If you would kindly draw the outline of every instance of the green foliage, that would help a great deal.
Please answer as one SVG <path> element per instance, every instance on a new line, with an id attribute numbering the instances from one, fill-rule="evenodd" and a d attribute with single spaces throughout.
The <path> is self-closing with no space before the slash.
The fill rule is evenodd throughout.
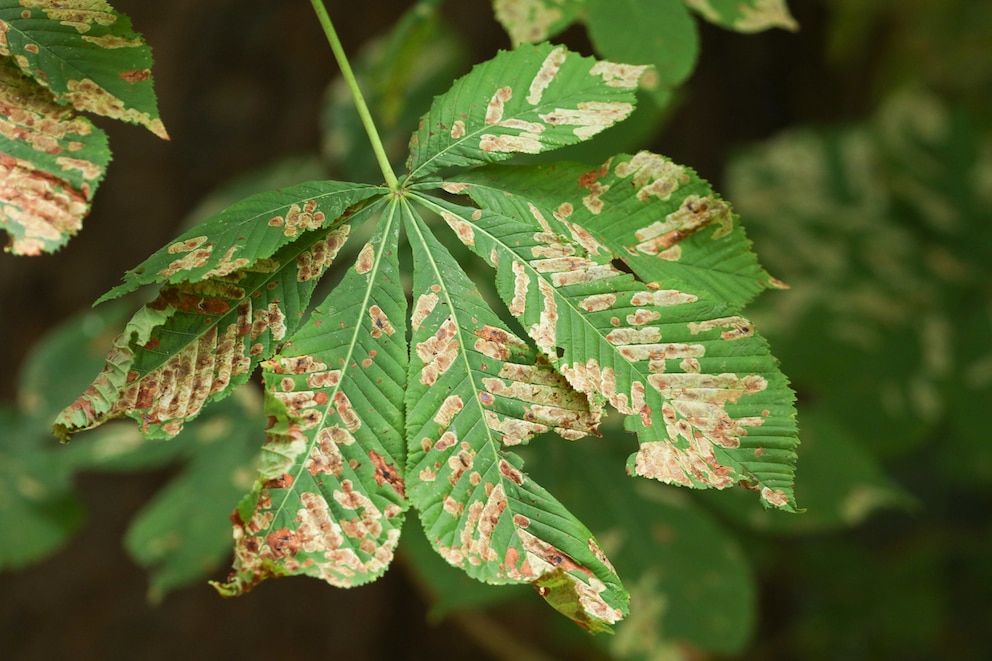
<path id="1" fill-rule="evenodd" d="M 634 88 L 646 68 L 598 61 L 546 44 L 521 47 L 480 65 L 435 100 L 410 141 L 409 172 L 396 189 L 338 182 L 312 182 L 250 197 L 208 218 L 134 269 L 103 300 L 156 283 L 160 295 L 136 314 L 116 341 L 99 378 L 58 417 L 57 433 L 65 438 L 114 418 L 131 416 L 147 438 L 173 437 L 210 402 L 224 398 L 262 363 L 269 423 L 255 486 L 236 509 L 234 573 L 220 591 L 235 595 L 274 575 L 307 574 L 341 586 L 358 585 L 378 577 L 391 562 L 408 506 L 417 510 L 431 545 L 451 564 L 487 583 L 532 583 L 552 606 L 592 632 L 607 631 L 627 614 L 627 592 L 590 530 L 523 470 L 523 460 L 510 449 L 547 430 L 573 440 L 596 432 L 606 404 L 623 414 L 641 447 L 628 461 L 629 473 L 685 486 L 726 488 L 738 482 L 758 492 L 765 504 L 793 511 L 792 481 L 796 441 L 791 392 L 760 337 L 739 311 L 768 282 L 728 206 L 690 171 L 650 152 L 615 157 L 592 173 L 567 163 L 539 169 L 493 163 L 586 141 L 634 111 Z M 436 212 L 462 243 L 496 269 L 496 290 L 533 345 L 500 319 L 435 233 Z M 325 301 L 303 322 L 314 287 L 355 228 L 369 222 L 377 227 Z M 413 252 L 413 306 L 408 310 L 398 262 L 401 225 Z M 183 504 L 201 472 L 195 461 L 165 497 Z M 165 568 L 161 584 L 180 580 L 180 568 Z M 163 560 L 166 551 L 146 548 L 145 561 Z M 139 526 L 131 540 L 148 534 Z"/>
<path id="2" fill-rule="evenodd" d="M 151 50 L 131 28 L 130 21 L 102 1 L 78 0 L 59 3 L 0 1 L 0 118 L 4 128 L 0 132 L 0 224 L 10 237 L 9 251 L 30 256 L 59 249 L 79 230 L 110 159 L 105 133 L 73 111 L 83 111 L 143 125 L 162 139 L 169 138 L 158 114 L 151 76 Z"/>

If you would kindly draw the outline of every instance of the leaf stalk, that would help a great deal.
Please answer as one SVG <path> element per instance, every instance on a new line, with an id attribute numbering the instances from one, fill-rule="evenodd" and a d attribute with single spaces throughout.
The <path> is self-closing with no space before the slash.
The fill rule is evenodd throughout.
<path id="1" fill-rule="evenodd" d="M 389 189 L 394 192 L 399 190 L 400 184 L 390 164 L 380 137 L 368 107 L 346 55 L 322 0 L 310 0 L 346 83 L 350 91 L 358 113 L 369 139 L 378 164 Z"/>

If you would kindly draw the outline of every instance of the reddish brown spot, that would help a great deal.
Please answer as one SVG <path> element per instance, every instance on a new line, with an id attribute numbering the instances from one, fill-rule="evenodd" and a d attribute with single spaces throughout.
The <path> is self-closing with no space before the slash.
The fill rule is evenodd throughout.
<path id="1" fill-rule="evenodd" d="M 523 483 L 523 474 L 518 470 L 514 468 L 505 460 L 501 460 L 499 464 L 499 470 L 502 475 L 519 486 Z"/>
<path id="2" fill-rule="evenodd" d="M 587 172 L 579 176 L 578 185 L 581 187 L 592 189 L 600 177 L 607 174 L 609 166 L 609 160 L 596 170 Z"/>
<path id="3" fill-rule="evenodd" d="M 295 534 L 287 528 L 282 528 L 268 534 L 266 538 L 266 544 L 271 550 L 276 559 L 295 555 L 301 549 L 301 545 Z"/>
<path id="4" fill-rule="evenodd" d="M 130 84 L 148 80 L 151 75 L 150 69 L 143 69 L 141 70 L 131 70 L 123 71 L 118 74 L 121 79 Z"/>
<path id="5" fill-rule="evenodd" d="M 276 488 L 281 489 L 287 489 L 291 487 L 295 480 L 293 476 L 287 472 L 278 477 L 270 479 L 263 484 L 263 488 L 268 489 L 272 489 Z"/>
<path id="6" fill-rule="evenodd" d="M 376 471 L 374 477 L 377 483 L 381 486 L 388 483 L 399 496 L 405 498 L 405 486 L 403 480 L 395 466 L 387 462 L 385 457 L 370 449 L 368 455 L 374 466 Z"/>

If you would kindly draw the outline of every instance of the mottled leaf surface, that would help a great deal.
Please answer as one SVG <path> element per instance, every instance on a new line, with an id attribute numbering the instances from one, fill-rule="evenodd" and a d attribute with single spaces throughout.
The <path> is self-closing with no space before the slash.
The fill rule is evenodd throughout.
<path id="1" fill-rule="evenodd" d="M 507 189 L 540 203 L 543 207 L 555 209 L 574 238 L 588 237 L 591 251 L 606 250 L 624 262 L 643 282 L 663 282 L 667 288 L 677 288 L 743 309 L 764 288 L 783 286 L 760 266 L 734 210 L 696 172 L 655 153 L 641 152 L 635 155 L 616 155 L 594 170 L 579 164 L 557 163 L 551 166 L 492 169 L 459 178 L 494 190 Z"/>
<path id="2" fill-rule="evenodd" d="M 72 106 L 76 109 L 142 125 L 160 137 L 169 138 L 158 114 L 151 73 L 152 58 L 150 48 L 131 27 L 130 20 L 101 0 L 66 0 L 59 2 L 40 0 L 0 0 L 0 55 L 9 57 L 24 73 L 50 92 L 58 102 Z"/>
<path id="3" fill-rule="evenodd" d="M 635 99 L 634 91 L 645 67 L 610 63 L 572 53 L 562 46 L 542 45 L 523 45 L 511 52 L 502 52 L 457 81 L 448 92 L 436 98 L 411 140 L 408 167 L 412 178 L 420 178 L 444 168 L 484 164 L 504 160 L 518 153 L 534 154 L 586 140 L 625 118 L 633 111 Z"/>
<path id="4" fill-rule="evenodd" d="M 497 268 L 496 289 L 543 353 L 579 392 L 610 404 L 626 417 L 626 429 L 637 434 L 641 449 L 628 460 L 627 472 L 685 486 L 726 488 L 738 483 L 759 491 L 764 503 L 794 510 L 793 484 L 796 436 L 792 393 L 763 339 L 755 334 L 753 326 L 733 308 L 688 292 L 664 288 L 657 282 L 641 282 L 612 266 L 612 253 L 575 226 L 568 226 L 566 210 L 546 209 L 524 197 L 465 182 L 450 182 L 445 189 L 469 195 L 480 208 L 434 203 L 465 244 Z"/>
<path id="5" fill-rule="evenodd" d="M 276 357 L 264 363 L 269 428 L 256 486 L 235 514 L 235 567 L 227 584 L 217 587 L 225 595 L 241 594 L 268 577 L 297 574 L 312 575 L 342 588 L 374 580 L 388 568 L 399 538 L 407 502 L 403 471 L 405 452 L 403 437 L 403 385 L 406 374 L 406 299 L 400 283 L 397 247 L 400 223 L 395 204 L 383 214 L 374 237 L 366 243 L 338 286 Z"/>
<path id="6" fill-rule="evenodd" d="M 552 429 L 570 439 L 595 430 L 599 415 L 525 344 L 502 324 L 446 249 L 432 236 L 420 218 L 411 215 L 406 222 L 414 255 L 414 295 L 412 351 L 406 398 L 408 443 L 407 479 L 412 503 L 418 508 L 428 540 L 450 564 L 463 568 L 470 576 L 489 583 L 532 583 L 551 605 L 590 631 L 605 631 L 627 613 L 627 598 L 618 578 L 590 532 L 551 495 L 522 471 L 522 460 L 506 448 L 523 443 L 536 434 Z"/>
<path id="7" fill-rule="evenodd" d="M 501 23 L 515 46 L 524 42 L 533 43 L 544 41 L 560 32 L 580 16 L 584 8 L 585 0 L 493 0 L 493 9 L 497 20 Z"/>
<path id="8" fill-rule="evenodd" d="M 332 229 L 344 222 L 353 206 L 381 192 L 380 188 L 364 184 L 330 181 L 314 181 L 251 196 L 215 214 L 152 255 L 137 267 L 127 272 L 123 283 L 102 296 L 97 302 L 113 299 L 135 290 L 144 285 L 158 283 L 195 283 L 210 279 L 222 279 L 241 269 L 250 269 L 260 261 L 270 259 L 281 249 L 311 231 Z M 313 274 L 299 273 L 300 281 L 310 281 L 323 270 L 318 267 Z"/>
<path id="9" fill-rule="evenodd" d="M 717 25 L 743 33 L 757 32 L 772 28 L 781 28 L 794 31 L 800 27 L 790 13 L 785 0 L 685 0 L 686 4 L 707 20 Z"/>
<path id="10" fill-rule="evenodd" d="M 185 421 L 196 416 L 207 401 L 224 397 L 235 387 L 245 382 L 259 361 L 272 355 L 279 344 L 297 329 L 318 279 L 335 258 L 351 230 L 349 224 L 340 224 L 329 230 L 313 231 L 276 252 L 273 257 L 192 283 L 186 282 L 162 287 L 158 297 L 138 312 L 115 342 L 105 367 L 91 386 L 56 419 L 56 433 L 64 438 L 114 418 L 128 416 L 139 422 L 145 435 L 171 437 L 178 433 Z"/>
<path id="11" fill-rule="evenodd" d="M 81 228 L 83 218 L 89 213 L 91 200 L 110 160 L 106 135 L 88 120 L 75 115 L 72 110 L 56 103 L 49 94 L 8 63 L 0 61 L 0 228 L 9 234 L 8 250 L 14 254 L 31 255 L 54 251 L 61 247 Z"/>

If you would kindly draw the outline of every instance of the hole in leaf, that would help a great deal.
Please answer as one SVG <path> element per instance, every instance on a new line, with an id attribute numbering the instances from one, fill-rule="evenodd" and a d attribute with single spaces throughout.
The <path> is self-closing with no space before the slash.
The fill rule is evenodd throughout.
<path id="1" fill-rule="evenodd" d="M 616 269 L 622 272 L 636 276 L 636 275 L 630 268 L 622 259 L 618 258 L 611 259 L 611 265 Z"/>

